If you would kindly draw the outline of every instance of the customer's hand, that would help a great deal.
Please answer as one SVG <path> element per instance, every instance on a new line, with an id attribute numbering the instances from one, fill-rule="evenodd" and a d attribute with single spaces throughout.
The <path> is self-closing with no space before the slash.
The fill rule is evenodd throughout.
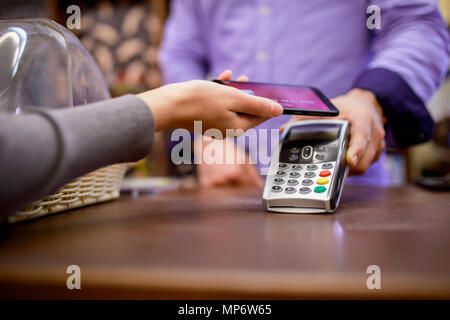
<path id="1" fill-rule="evenodd" d="M 246 130 L 257 125 L 271 117 L 282 115 L 282 106 L 269 99 L 248 95 L 235 88 L 226 86 L 209 81 L 199 80 L 191 81 L 167 85 L 156 89 L 139 94 L 138 97 L 144 100 L 150 108 L 153 114 L 156 131 L 167 129 L 182 128 L 193 130 L 195 120 L 202 121 L 202 129 L 215 128 L 225 134 L 226 129 L 242 129 Z"/>
<path id="2" fill-rule="evenodd" d="M 264 183 L 255 166 L 249 163 L 249 157 L 245 150 L 241 149 L 233 140 L 226 139 L 222 145 L 220 141 L 196 141 L 196 143 L 202 143 L 202 148 L 193 148 L 196 152 L 205 150 L 211 143 L 216 144 L 216 148 L 224 147 L 223 154 L 223 163 L 225 163 L 225 156 L 227 151 L 233 150 L 233 154 L 235 155 L 236 162 L 228 164 L 208 164 L 203 161 L 202 163 L 197 166 L 197 170 L 198 180 L 201 187 L 222 187 L 226 186 L 243 187 L 262 187 Z M 232 76 L 232 71 L 226 70 L 218 76 L 218 80 L 231 80 Z M 239 76 L 236 81 L 248 81 L 247 76 Z M 245 159 L 245 163 L 238 164 L 236 160 L 240 158 Z"/>
<path id="3" fill-rule="evenodd" d="M 384 149 L 386 145 L 384 139 L 385 134 L 384 125 L 385 120 L 382 109 L 373 93 L 369 91 L 361 89 L 352 89 L 346 94 L 332 99 L 332 103 L 338 108 L 340 113 L 338 117 L 331 118 L 335 118 L 348 120 L 351 124 L 350 133 L 350 142 L 346 157 L 350 168 L 350 174 L 363 174 L 373 162 L 377 160 Z M 315 119 L 324 119 L 324 117 L 300 116 L 293 116 L 288 123 L 304 120 Z"/>

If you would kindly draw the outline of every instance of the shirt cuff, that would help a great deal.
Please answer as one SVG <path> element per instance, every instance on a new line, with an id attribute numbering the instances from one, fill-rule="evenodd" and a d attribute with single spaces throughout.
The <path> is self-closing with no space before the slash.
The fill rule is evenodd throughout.
<path id="1" fill-rule="evenodd" d="M 386 131 L 386 138 L 388 146 L 406 147 L 428 141 L 433 137 L 434 131 L 434 122 L 424 103 L 401 77 L 397 74 L 387 69 L 381 68 L 375 68 L 366 70 L 358 77 L 352 88 L 358 88 L 368 90 L 374 93 L 383 109 L 384 114 L 387 120 Z"/>

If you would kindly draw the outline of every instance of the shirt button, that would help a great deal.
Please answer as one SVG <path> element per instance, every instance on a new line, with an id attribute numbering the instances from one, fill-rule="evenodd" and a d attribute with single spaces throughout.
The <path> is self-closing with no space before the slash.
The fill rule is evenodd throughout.
<path id="1" fill-rule="evenodd" d="M 266 51 L 262 50 L 258 50 L 257 55 L 257 57 L 258 61 L 263 62 L 265 62 L 267 59 L 267 55 Z"/>
<path id="2" fill-rule="evenodd" d="M 259 11 L 262 16 L 266 16 L 270 13 L 270 9 L 269 6 L 264 4 L 259 7 Z"/>

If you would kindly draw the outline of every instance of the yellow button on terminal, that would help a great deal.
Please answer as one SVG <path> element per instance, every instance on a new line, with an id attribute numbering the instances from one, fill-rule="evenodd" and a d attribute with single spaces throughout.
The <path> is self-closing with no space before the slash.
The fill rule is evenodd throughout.
<path id="1" fill-rule="evenodd" d="M 323 185 L 327 184 L 329 180 L 325 178 L 321 178 L 317 180 L 317 184 L 322 185 Z"/>

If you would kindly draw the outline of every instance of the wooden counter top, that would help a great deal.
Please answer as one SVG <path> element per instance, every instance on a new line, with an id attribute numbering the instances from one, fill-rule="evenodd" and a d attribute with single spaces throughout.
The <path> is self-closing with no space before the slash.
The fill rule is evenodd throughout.
<path id="1" fill-rule="evenodd" d="M 0 298 L 450 298 L 450 193 L 427 191 L 414 186 L 385 188 L 347 186 L 344 191 L 340 207 L 333 215 L 280 214 L 266 213 L 261 205 L 261 190 L 249 189 L 218 189 L 191 191 L 179 191 L 133 198 L 125 195 L 116 201 L 73 211 L 26 223 L 0 229 Z M 77 264 L 81 269 L 81 290 L 67 290 L 66 285 L 66 267 Z M 378 265 L 381 270 L 381 290 L 369 290 L 366 285 L 368 265 Z"/>

